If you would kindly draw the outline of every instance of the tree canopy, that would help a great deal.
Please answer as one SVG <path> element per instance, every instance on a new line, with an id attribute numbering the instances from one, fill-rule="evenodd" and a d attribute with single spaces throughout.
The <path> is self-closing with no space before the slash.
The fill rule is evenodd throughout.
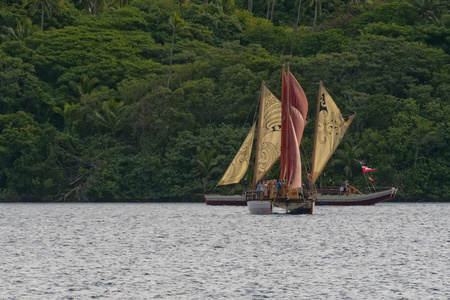
<path id="1" fill-rule="evenodd" d="M 325 184 L 331 179 L 335 182 L 350 180 L 353 186 L 363 188 L 367 181 L 358 165 L 360 161 L 377 169 L 371 176 L 377 186 L 399 187 L 399 199 L 450 201 L 450 159 L 450 7 L 448 1 L 424 0 L 362 2 L 358 1 L 276 1 L 205 1 L 201 0 L 181 1 L 170 0 L 88 1 L 50 0 L 16 1 L 0 0 L 0 198 L 4 200 L 23 199 L 61 201 L 87 201 L 190 200 L 196 194 L 212 191 L 254 122 L 260 85 L 263 80 L 276 96 L 281 96 L 281 66 L 287 63 L 309 98 L 308 124 L 314 124 L 318 84 L 322 80 L 345 116 L 358 113 L 347 134 L 319 180 Z M 313 125 L 305 128 L 303 144 L 306 165 L 312 149 Z M 216 192 L 227 192 L 234 187 L 218 187 Z"/>

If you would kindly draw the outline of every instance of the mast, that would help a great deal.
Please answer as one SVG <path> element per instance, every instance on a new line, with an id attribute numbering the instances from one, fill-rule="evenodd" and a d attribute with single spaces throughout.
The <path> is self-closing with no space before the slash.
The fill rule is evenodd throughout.
<path id="1" fill-rule="evenodd" d="M 287 124 L 289 116 L 287 101 L 288 99 L 288 90 L 287 77 L 285 73 L 285 67 L 283 64 L 282 69 L 282 126 L 282 132 L 281 139 L 282 137 L 281 146 L 281 153 L 280 176 L 281 182 L 286 176 L 288 172 L 288 134 L 287 130 L 288 128 Z"/>
<path id="2" fill-rule="evenodd" d="M 287 107 L 286 114 L 286 124 L 290 124 L 287 126 L 286 144 L 288 151 L 286 151 L 287 155 L 287 160 L 286 158 L 287 166 L 290 166 L 290 161 L 291 157 L 290 156 L 289 141 L 289 137 L 291 132 L 290 119 L 291 118 L 290 113 L 290 66 L 288 62 L 287 67 L 287 78 L 286 87 L 287 85 L 286 96 L 287 101 L 286 106 Z M 290 190 L 291 185 L 290 183 L 292 175 L 292 170 L 291 168 L 287 168 L 287 174 L 286 178 L 287 182 L 287 189 Z"/>
<path id="3" fill-rule="evenodd" d="M 264 93 L 265 81 L 263 80 L 262 82 L 260 96 L 259 115 L 257 131 L 257 135 L 255 161 L 253 179 L 253 189 L 257 188 L 256 187 L 256 181 L 258 164 L 259 150 L 260 145 L 259 144 L 261 129 L 262 125 L 261 118 L 263 102 L 264 97 Z"/>
<path id="4" fill-rule="evenodd" d="M 319 116 L 320 102 L 322 90 L 322 81 L 320 81 L 319 84 L 318 100 L 317 105 L 317 110 L 315 124 L 315 129 L 313 150 L 312 163 L 311 170 L 311 174 L 314 174 L 314 164 L 316 152 L 316 148 L 318 133 Z M 312 186 L 314 186 L 314 181 L 310 182 L 311 187 Z"/>

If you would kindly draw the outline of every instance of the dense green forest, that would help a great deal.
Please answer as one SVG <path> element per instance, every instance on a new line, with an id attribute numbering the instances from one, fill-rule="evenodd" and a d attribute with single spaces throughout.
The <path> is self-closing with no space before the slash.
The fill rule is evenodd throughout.
<path id="1" fill-rule="evenodd" d="M 0 198 L 4 200 L 88 201 L 191 200 L 193 195 L 213 190 L 253 123 L 262 80 L 278 98 L 281 93 L 281 65 L 289 63 L 292 72 L 304 89 L 309 101 L 309 123 L 305 129 L 302 149 L 306 166 L 310 160 L 319 80 L 323 82 L 346 118 L 356 112 L 357 116 L 320 180 L 337 182 L 348 179 L 353 186 L 363 189 L 367 179 L 361 171 L 360 161 L 377 170 L 370 174 L 377 186 L 399 187 L 399 198 L 408 201 L 450 201 L 450 103 L 450 7 L 448 1 L 430 0 L 383 1 L 335 0 L 173 0 L 0 0 Z M 219 187 L 214 191 L 226 193 L 234 187 Z M 279 171 L 275 168 L 272 175 L 276 178 Z"/>

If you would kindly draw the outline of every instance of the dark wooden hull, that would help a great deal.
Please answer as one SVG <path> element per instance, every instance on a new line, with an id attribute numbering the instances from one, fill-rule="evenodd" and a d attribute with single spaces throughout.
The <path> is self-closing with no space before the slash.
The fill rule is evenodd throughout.
<path id="1" fill-rule="evenodd" d="M 207 205 L 226 206 L 247 206 L 247 203 L 244 195 L 235 195 L 231 196 L 219 195 L 204 195 L 205 201 Z"/>
<path id="2" fill-rule="evenodd" d="M 392 188 L 384 191 L 369 194 L 357 195 L 358 194 L 350 195 L 323 195 L 319 193 L 317 195 L 316 205 L 338 205 L 342 206 L 365 205 L 374 205 L 378 203 L 392 199 L 396 196 L 397 189 Z M 247 206 L 247 202 L 244 195 L 224 196 L 226 195 L 204 195 L 205 200 L 207 205 L 228 206 Z M 311 205 L 303 208 L 299 207 L 298 209 L 298 213 L 304 213 L 308 214 L 312 213 L 313 207 Z M 293 209 L 294 213 L 297 211 Z"/>
<path id="3" fill-rule="evenodd" d="M 363 205 L 374 205 L 381 202 L 394 198 L 397 191 L 396 187 L 391 189 L 369 194 L 358 195 L 360 194 L 348 195 L 327 195 L 317 194 L 317 198 L 316 205 L 338 205 L 342 206 Z"/>

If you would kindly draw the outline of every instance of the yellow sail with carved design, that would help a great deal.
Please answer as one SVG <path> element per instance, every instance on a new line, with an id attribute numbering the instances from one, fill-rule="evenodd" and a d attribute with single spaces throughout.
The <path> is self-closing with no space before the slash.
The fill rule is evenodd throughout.
<path id="1" fill-rule="evenodd" d="M 281 123 L 282 109 L 281 102 L 273 95 L 269 89 L 265 87 L 263 81 L 262 90 L 262 94 L 260 104 L 260 110 L 258 128 L 258 136 L 256 150 L 256 154 L 254 178 L 254 182 L 256 182 L 264 177 L 264 176 L 280 157 L 281 149 Z"/>
<path id="2" fill-rule="evenodd" d="M 221 185 L 226 185 L 238 183 L 243 177 L 248 169 L 252 148 L 255 130 L 255 124 L 254 124 L 246 138 L 227 170 L 218 184 Z"/>
<path id="3" fill-rule="evenodd" d="M 336 105 L 332 98 L 320 81 L 318 105 L 316 120 L 314 147 L 311 178 L 312 183 L 314 183 L 320 175 L 332 155 L 341 141 L 345 133 L 356 115 L 351 116 L 347 121 L 344 120 L 339 109 Z"/>

